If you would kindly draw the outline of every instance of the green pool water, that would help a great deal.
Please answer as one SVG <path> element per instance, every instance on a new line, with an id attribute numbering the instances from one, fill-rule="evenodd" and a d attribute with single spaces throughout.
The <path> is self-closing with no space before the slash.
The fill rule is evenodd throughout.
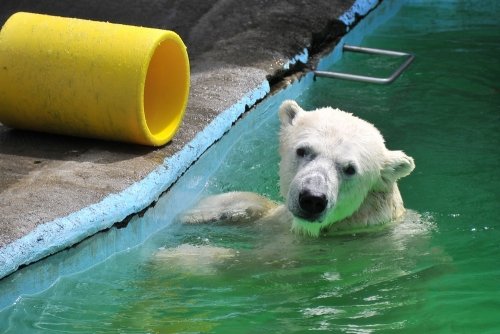
<path id="1" fill-rule="evenodd" d="M 120 253 L 84 272 L 62 277 L 42 293 L 20 296 L 16 303 L 0 312 L 0 332 L 5 333 L 293 333 L 301 332 L 370 333 L 500 333 L 500 211 L 499 207 L 500 172 L 500 63 L 500 37 L 499 6 L 496 1 L 429 1 L 406 3 L 395 17 L 366 37 L 362 45 L 414 52 L 416 59 L 407 72 L 389 87 L 319 78 L 297 98 L 306 110 L 328 105 L 347 110 L 375 124 L 385 136 L 389 148 L 403 150 L 415 159 L 417 167 L 411 175 L 400 182 L 400 188 L 410 215 L 404 223 L 373 234 L 312 239 L 290 235 L 287 230 L 272 229 L 263 231 L 255 226 L 183 226 L 173 223 L 140 246 Z M 265 110 L 242 119 L 227 136 L 200 159 L 167 196 L 141 218 L 162 221 L 169 212 L 161 207 L 174 197 L 192 199 L 205 194 L 234 190 L 256 191 L 278 200 L 277 102 L 262 106 Z M 225 247 L 239 251 L 235 257 L 221 261 L 165 261 L 154 255 L 159 251 L 171 249 L 183 244 Z M 382 75 L 391 71 L 398 62 L 382 57 L 346 54 L 332 69 Z M 175 188 L 184 185 L 183 191 L 175 194 Z M 222 154 L 218 147 L 229 149 Z"/>

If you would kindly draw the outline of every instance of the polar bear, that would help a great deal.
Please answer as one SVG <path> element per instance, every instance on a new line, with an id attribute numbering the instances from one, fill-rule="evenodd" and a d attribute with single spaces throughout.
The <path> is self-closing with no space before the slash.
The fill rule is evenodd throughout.
<path id="1" fill-rule="evenodd" d="M 397 180 L 410 174 L 415 167 L 413 159 L 401 151 L 394 151 L 386 148 L 383 136 L 373 125 L 349 113 L 329 107 L 321 108 L 308 112 L 304 111 L 295 101 L 285 100 L 279 109 L 279 115 L 281 123 L 280 136 L 280 191 L 286 203 L 279 204 L 257 194 L 246 192 L 234 192 L 216 195 L 203 199 L 193 208 L 185 212 L 179 219 L 184 223 L 226 222 L 230 223 L 253 222 L 260 224 L 287 224 L 297 233 L 316 237 L 324 233 L 351 233 L 371 230 L 398 219 L 405 211 L 397 184 Z"/>

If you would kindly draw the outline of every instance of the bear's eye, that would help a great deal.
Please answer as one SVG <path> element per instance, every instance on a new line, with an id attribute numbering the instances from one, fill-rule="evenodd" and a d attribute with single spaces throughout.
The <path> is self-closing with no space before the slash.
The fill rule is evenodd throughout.
<path id="1" fill-rule="evenodd" d="M 349 176 L 352 176 L 356 174 L 356 169 L 353 164 L 349 164 L 344 167 L 343 168 L 343 173 Z"/>
<path id="2" fill-rule="evenodd" d="M 296 153 L 297 156 L 302 158 L 306 156 L 307 154 L 307 149 L 302 147 L 298 147 L 300 148 L 297 148 Z"/>

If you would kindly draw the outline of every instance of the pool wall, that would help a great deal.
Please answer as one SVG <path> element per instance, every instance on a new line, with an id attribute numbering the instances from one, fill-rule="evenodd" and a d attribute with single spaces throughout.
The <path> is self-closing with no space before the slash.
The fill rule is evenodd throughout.
<path id="1" fill-rule="evenodd" d="M 22 294 L 31 294 L 39 292 L 51 286 L 59 277 L 85 270 L 118 252 L 122 252 L 141 244 L 154 233 L 168 226 L 176 214 L 198 198 L 192 196 L 187 203 L 182 195 L 183 189 L 175 186 L 171 190 L 167 191 L 203 152 L 226 133 L 247 108 L 254 105 L 270 93 L 269 81 L 265 80 L 257 89 L 249 93 L 221 114 L 178 153 L 165 159 L 163 163 L 145 178 L 119 193 L 110 195 L 99 202 L 67 216 L 42 225 L 31 233 L 0 250 L 0 288 L 2 292 L 0 300 L 0 309 L 12 304 Z M 361 42 L 365 33 L 374 29 L 397 13 L 401 5 L 400 1 L 385 1 L 376 9 L 377 15 L 369 15 L 359 22 L 341 41 L 339 45 L 347 43 L 357 45 Z M 248 117 L 254 117 L 260 114 L 267 114 L 267 117 L 276 117 L 275 111 L 281 101 L 295 97 L 310 86 L 315 77 L 312 73 L 308 73 L 304 77 L 258 104 Z M 339 18 L 349 26 L 354 25 L 356 16 L 363 16 L 378 5 L 377 1 L 358 1 Z M 163 192 L 168 204 L 161 207 L 148 210 L 147 214 L 155 215 L 160 218 L 137 222 L 140 216 L 135 214 L 144 210 L 156 202 Z M 318 69 L 326 69 L 342 57 L 341 47 L 337 47 L 319 62 Z M 306 49 L 290 60 L 284 67 L 288 67 L 298 61 L 306 63 L 310 60 Z M 201 192 L 203 181 L 194 185 L 190 183 L 190 195 L 197 186 Z M 58 260 L 49 263 L 39 261 L 50 255 Z M 128 224 L 115 224 L 124 221 Z M 21 268 L 29 264 L 28 268 Z"/>

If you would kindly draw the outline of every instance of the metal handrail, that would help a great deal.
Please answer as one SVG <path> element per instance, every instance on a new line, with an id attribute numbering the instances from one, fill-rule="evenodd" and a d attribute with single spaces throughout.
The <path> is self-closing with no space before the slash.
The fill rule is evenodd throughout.
<path id="1" fill-rule="evenodd" d="M 361 47 L 357 46 L 347 45 L 343 45 L 343 51 L 348 51 L 362 53 L 374 54 L 391 56 L 400 57 L 407 57 L 404 63 L 388 77 L 384 78 L 368 76 L 359 75 L 347 73 L 324 71 L 316 71 L 314 72 L 317 77 L 335 78 L 342 79 L 365 82 L 380 84 L 389 84 L 393 82 L 396 78 L 400 76 L 403 71 L 412 63 L 415 57 L 413 54 L 404 52 L 394 51 L 381 49 Z"/>

